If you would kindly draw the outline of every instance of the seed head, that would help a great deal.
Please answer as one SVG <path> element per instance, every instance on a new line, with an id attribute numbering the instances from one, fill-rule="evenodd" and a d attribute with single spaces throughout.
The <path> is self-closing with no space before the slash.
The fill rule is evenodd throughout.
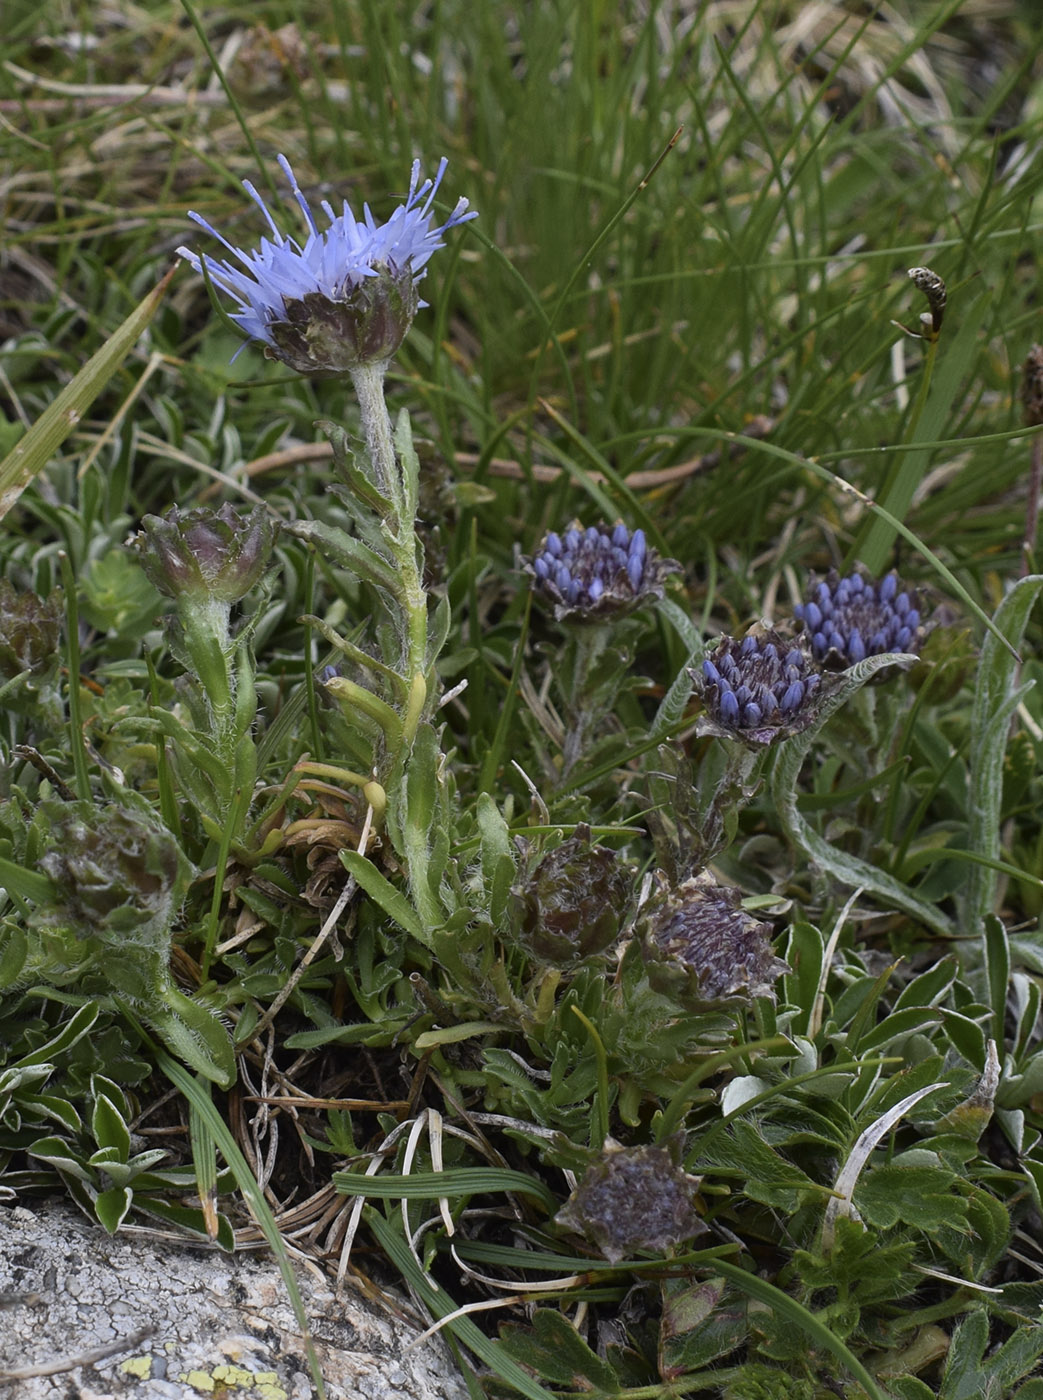
<path id="1" fill-rule="evenodd" d="M 646 907 L 639 928 L 640 945 L 652 987 L 688 1007 L 701 1008 L 734 1000 L 752 1001 L 753 997 L 773 995 L 773 983 L 789 967 L 773 954 L 770 943 L 771 926 L 741 909 L 741 896 L 736 889 L 721 885 L 706 871 L 671 889 L 660 876 L 660 888 Z"/>
<path id="2" fill-rule="evenodd" d="M 599 1158 L 589 1165 L 577 1189 L 557 1215 L 555 1223 L 588 1237 L 612 1264 L 639 1251 L 663 1252 L 707 1230 L 693 1208 L 693 1196 L 701 1180 L 684 1173 L 667 1148 L 653 1146 L 625 1148 L 609 1139 Z"/>
<path id="3" fill-rule="evenodd" d="M 924 335 L 930 339 L 936 339 L 940 331 L 947 302 L 947 291 L 945 281 L 930 268 L 918 267 L 908 270 L 908 276 L 924 294 L 928 302 L 929 312 L 920 317 Z"/>

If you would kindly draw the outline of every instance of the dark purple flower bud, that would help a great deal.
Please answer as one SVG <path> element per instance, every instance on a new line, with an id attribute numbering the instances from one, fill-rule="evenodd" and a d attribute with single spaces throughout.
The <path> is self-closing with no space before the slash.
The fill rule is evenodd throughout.
<path id="1" fill-rule="evenodd" d="M 589 826 L 579 825 L 575 834 L 541 859 L 526 880 L 512 891 L 514 917 L 520 940 L 539 958 L 555 965 L 568 967 L 608 949 L 617 941 L 633 888 L 630 872 L 611 849 L 591 844 Z"/>
<path id="2" fill-rule="evenodd" d="M 691 1010 L 734 1000 L 750 1001 L 757 996 L 772 996 L 774 981 L 789 967 L 773 954 L 770 942 L 771 926 L 743 911 L 739 891 L 721 885 L 706 871 L 671 889 L 660 876 L 660 888 L 642 912 L 636 931 L 651 986 Z"/>
<path id="3" fill-rule="evenodd" d="M 1023 409 L 1023 420 L 1027 426 L 1038 426 L 1043 424 L 1043 347 L 1037 344 L 1032 346 L 1024 364 L 1021 394 Z"/>
<path id="4" fill-rule="evenodd" d="M 842 670 L 870 656 L 896 651 L 919 651 L 924 636 L 915 594 L 903 588 L 896 574 L 892 573 L 879 582 L 857 572 L 841 579 L 834 571 L 827 579 L 814 585 L 803 603 L 794 608 L 795 617 L 802 626 L 814 660 L 832 670 Z"/>
<path id="5" fill-rule="evenodd" d="M 649 548 L 640 529 L 632 533 L 621 523 L 611 527 L 571 527 L 561 536 L 549 532 L 533 559 L 523 565 L 534 578 L 538 595 L 550 601 L 558 622 L 589 623 L 607 621 L 626 614 L 664 595 L 665 577 L 681 568 L 675 561 L 661 558 L 656 551 Z M 537 566 L 540 559 L 558 559 L 557 565 L 545 572 Z"/>
<path id="6" fill-rule="evenodd" d="M 807 703 L 814 687 L 806 656 L 775 633 L 753 631 L 741 640 L 723 637 L 712 654 L 703 663 L 700 673 L 692 673 L 707 711 L 706 732 L 726 734 L 758 747 L 802 731 L 813 721 L 815 714 Z"/>
<path id="7" fill-rule="evenodd" d="M 44 923 L 62 922 L 82 938 L 98 935 L 147 949 L 155 942 L 166 948 L 169 937 L 169 919 L 188 882 L 190 868 L 170 830 L 144 811 L 111 803 L 98 806 L 86 801 L 62 803 L 52 801 L 40 805 L 49 833 L 49 846 L 39 858 L 39 866 L 56 886 L 58 904 L 40 911 Z"/>
<path id="8" fill-rule="evenodd" d="M 6 580 L 0 580 L 0 679 L 9 680 L 25 672 L 38 673 L 55 664 L 63 612 L 61 595 L 56 589 L 45 600 L 33 592 L 19 592 Z"/>
<path id="9" fill-rule="evenodd" d="M 794 680 L 787 688 L 779 702 L 779 708 L 785 715 L 798 710 L 804 701 L 805 691 L 803 683 L 799 680 Z"/>
<path id="10" fill-rule="evenodd" d="M 701 1179 L 685 1174 L 669 1150 L 664 1147 L 625 1148 L 609 1139 L 599 1158 L 588 1167 L 578 1187 L 556 1217 L 556 1223 L 591 1240 L 609 1262 L 616 1263 L 638 1251 L 662 1252 L 681 1244 L 707 1229 L 694 1210 L 693 1198 Z"/>
<path id="11" fill-rule="evenodd" d="M 274 540 L 275 526 L 265 507 L 259 505 L 243 516 L 227 502 L 216 510 L 200 508 L 182 512 L 175 505 L 162 517 L 145 515 L 137 541 L 140 561 L 149 579 L 159 591 L 173 598 L 186 597 L 200 601 L 213 600 L 228 604 L 238 601 L 258 582 L 268 562 Z"/>

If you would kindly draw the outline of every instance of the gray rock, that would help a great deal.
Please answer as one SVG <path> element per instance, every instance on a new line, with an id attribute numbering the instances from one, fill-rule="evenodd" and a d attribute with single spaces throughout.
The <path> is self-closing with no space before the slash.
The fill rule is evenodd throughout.
<path id="1" fill-rule="evenodd" d="M 72 1204 L 59 1201 L 33 1207 L 0 1206 L 0 1400 L 196 1400 L 211 1395 L 237 1400 L 311 1400 L 315 1393 L 302 1340 L 277 1266 L 270 1256 L 192 1248 L 124 1232 L 112 1237 L 90 1225 Z M 407 1351 L 418 1332 L 348 1287 L 342 1299 L 309 1270 L 298 1268 L 298 1279 L 329 1400 L 466 1400 L 468 1391 L 443 1341 L 437 1336 Z"/>

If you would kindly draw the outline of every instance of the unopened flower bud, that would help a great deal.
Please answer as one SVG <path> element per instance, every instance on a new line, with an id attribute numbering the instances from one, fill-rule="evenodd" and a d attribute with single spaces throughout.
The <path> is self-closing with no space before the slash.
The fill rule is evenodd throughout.
<path id="1" fill-rule="evenodd" d="M 613 527 L 605 525 L 584 528 L 576 523 L 561 534 L 549 532 L 534 556 L 523 565 L 534 578 L 537 594 L 550 601 L 557 621 L 584 623 L 607 621 L 625 615 L 650 602 L 663 597 L 665 577 L 681 568 L 675 560 L 664 559 L 648 545 L 643 530 L 631 531 L 620 522 Z"/>
<path id="2" fill-rule="evenodd" d="M 925 635 L 918 596 L 892 572 L 878 582 L 858 571 L 841 579 L 834 571 L 826 580 L 815 585 L 802 603 L 795 606 L 794 615 L 802 626 L 814 659 L 828 669 L 843 670 L 870 656 L 893 652 L 918 654 Z"/>
<path id="3" fill-rule="evenodd" d="M 823 678 L 809 667 L 805 653 L 781 636 L 771 631 L 752 631 L 741 639 L 723 637 L 698 670 L 691 673 L 702 696 L 708 716 L 707 732 L 739 738 L 749 746 L 760 747 L 802 731 L 812 723 L 816 713 L 815 703 Z"/>
<path id="4" fill-rule="evenodd" d="M 540 860 L 526 881 L 513 890 L 514 910 L 520 937 L 537 957 L 555 965 L 568 966 L 604 951 L 617 941 L 633 886 L 615 851 L 591 844 L 589 827 L 580 826 L 575 834 Z"/>
<path id="5" fill-rule="evenodd" d="M 61 594 L 55 590 L 44 600 L 32 591 L 17 592 L 7 580 L 0 580 L 0 677 L 7 681 L 27 671 L 36 674 L 55 662 L 62 616 Z"/>
<path id="6" fill-rule="evenodd" d="M 274 541 L 274 524 L 265 507 L 258 505 L 244 516 L 228 503 L 215 510 L 200 508 L 184 512 L 173 506 L 163 517 L 145 516 L 137 541 L 141 563 L 150 581 L 165 596 L 231 604 L 239 600 L 259 581 L 268 561 Z"/>

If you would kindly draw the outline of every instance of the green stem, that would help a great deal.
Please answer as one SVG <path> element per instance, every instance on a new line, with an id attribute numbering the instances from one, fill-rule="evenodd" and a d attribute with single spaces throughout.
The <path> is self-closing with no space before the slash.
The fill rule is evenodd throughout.
<path id="1" fill-rule="evenodd" d="M 377 488 L 383 496 L 390 496 L 399 507 L 402 495 L 390 421 L 385 400 L 383 387 L 387 361 L 363 365 L 349 371 L 359 405 L 368 458 L 373 470 Z"/>
<path id="2" fill-rule="evenodd" d="M 571 692 L 566 698 L 570 714 L 570 723 L 564 738 L 562 756 L 562 779 L 567 778 L 575 764 L 582 755 L 589 737 L 606 712 L 602 695 L 595 699 L 590 692 L 589 679 L 608 642 L 611 630 L 607 624 L 596 624 L 575 628 L 573 639 L 574 654 L 571 669 Z"/>
<path id="3" fill-rule="evenodd" d="M 69 677 L 68 694 L 70 738 L 77 796 L 85 800 L 91 797 L 90 777 L 84 740 L 80 693 L 80 661 L 77 586 L 69 556 L 63 550 L 59 556 L 66 607 L 66 640 Z"/>

